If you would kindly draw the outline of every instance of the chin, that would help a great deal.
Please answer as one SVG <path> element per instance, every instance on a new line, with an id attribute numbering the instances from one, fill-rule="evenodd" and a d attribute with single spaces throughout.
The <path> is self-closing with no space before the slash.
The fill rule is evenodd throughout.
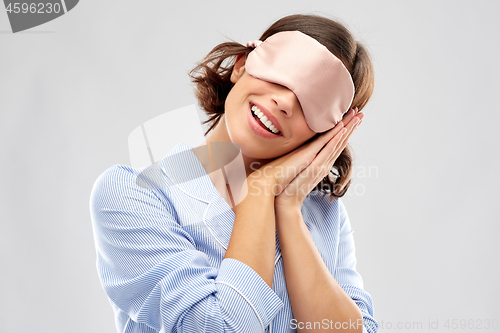
<path id="1" fill-rule="evenodd" d="M 254 136 L 245 120 L 236 119 L 231 117 L 231 115 L 226 115 L 224 123 L 225 123 L 227 133 L 231 142 L 239 147 L 243 155 L 253 159 L 274 159 L 286 153 L 279 150 L 276 144 L 271 141 L 263 145 L 263 142 Z"/>
<path id="2" fill-rule="evenodd" d="M 270 146 L 264 146 L 260 144 L 253 139 L 249 138 L 242 133 L 231 133 L 228 129 L 228 133 L 232 143 L 238 146 L 241 151 L 243 155 L 255 159 L 274 159 L 280 156 L 278 152 L 274 151 Z"/>
<path id="3" fill-rule="evenodd" d="M 238 145 L 243 155 L 253 159 L 266 160 L 273 160 L 287 153 L 285 152 L 281 152 L 269 149 L 269 147 L 266 147 L 254 145 L 250 145 L 247 143 L 242 146 Z"/>

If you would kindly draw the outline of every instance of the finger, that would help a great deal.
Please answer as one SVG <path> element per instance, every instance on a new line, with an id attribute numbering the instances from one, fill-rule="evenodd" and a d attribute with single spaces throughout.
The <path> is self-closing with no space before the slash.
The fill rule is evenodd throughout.
<path id="1" fill-rule="evenodd" d="M 354 109 L 351 109 L 343 115 L 342 121 L 346 124 L 352 119 L 357 112 L 357 108 L 352 108 Z"/>
<path id="2" fill-rule="evenodd" d="M 304 170 L 316 159 L 319 154 L 321 154 L 320 159 L 315 163 L 319 164 L 323 164 L 331 154 L 335 147 L 339 142 L 346 131 L 344 128 L 344 124 L 348 122 L 352 125 L 353 124 L 352 120 L 357 109 L 351 109 L 344 118 L 340 121 L 331 129 L 321 134 L 313 139 L 308 143 L 303 145 L 297 149 L 295 151 L 290 157 L 291 158 L 290 162 L 299 160 L 301 161 L 299 170 L 293 169 L 296 171 L 287 177 L 291 177 L 290 181 Z M 329 147 L 323 154 L 322 152 L 328 143 Z M 329 143 L 331 140 L 335 140 L 335 142 Z"/>
<path id="3" fill-rule="evenodd" d="M 352 118 L 352 120 L 346 126 L 347 131 L 345 135 L 343 137 L 341 143 L 340 141 L 340 146 L 346 145 L 350 137 L 359 126 L 364 116 L 365 115 L 361 113 Z"/>
<path id="4" fill-rule="evenodd" d="M 335 136 L 326 143 L 322 149 L 300 173 L 290 181 L 290 183 L 285 187 L 290 191 L 296 192 L 305 190 L 307 195 L 323 178 L 327 176 L 331 169 L 332 165 L 329 165 L 329 158 L 347 131 L 344 127 L 338 130 Z"/>
<path id="5" fill-rule="evenodd" d="M 352 127 L 350 131 L 348 130 L 347 129 L 346 135 L 343 136 L 341 140 L 338 144 L 334 149 L 334 152 L 332 153 L 328 162 L 328 164 L 333 166 L 336 160 L 340 155 L 345 148 L 352 133 L 359 127 L 362 122 L 362 118 Z"/>
<path id="6" fill-rule="evenodd" d="M 345 126 L 347 126 L 352 122 L 356 122 L 358 120 L 363 119 L 364 115 L 365 114 L 361 112 L 357 112 L 347 119 L 342 119 L 343 123 L 344 121 Z M 358 108 L 354 109 L 357 110 L 357 109 Z"/>
<path id="7" fill-rule="evenodd" d="M 349 124 L 347 124 L 345 128 L 346 132 L 340 137 L 336 140 L 332 140 L 328 143 L 331 145 L 328 150 L 332 153 L 328 156 L 328 161 L 324 164 L 332 165 L 344 149 L 350 137 L 355 130 L 359 125 L 364 115 L 362 114 L 358 114 L 350 120 Z"/>
<path id="8" fill-rule="evenodd" d="M 316 165 L 321 165 L 328 169 L 329 165 L 329 161 L 331 156 L 342 141 L 347 132 L 347 128 L 344 128 L 336 135 L 326 144 L 324 148 L 316 157 L 313 161 Z"/>
<path id="9" fill-rule="evenodd" d="M 344 123 L 343 121 L 339 121 L 333 128 L 323 133 L 318 136 L 308 144 L 307 145 L 303 145 L 303 149 L 310 149 L 310 150 L 314 155 L 315 156 L 319 153 L 328 142 L 344 128 Z"/>
<path id="10" fill-rule="evenodd" d="M 299 174 L 285 187 L 284 191 L 287 195 L 292 194 L 304 197 L 314 188 L 330 171 L 323 164 L 319 162 L 319 159 L 315 159 L 308 167 Z"/>
<path id="11" fill-rule="evenodd" d="M 336 135 L 342 130 L 344 126 L 341 120 L 335 127 L 322 134 L 311 139 L 310 142 L 304 144 L 299 147 L 291 153 L 289 155 L 290 162 L 294 161 L 300 161 L 299 170 L 305 168 L 310 164 L 325 145 L 332 137 Z M 300 171 L 293 173 L 294 178 Z"/>
<path id="12" fill-rule="evenodd" d="M 335 161 L 343 150 L 347 144 L 349 138 L 355 130 L 360 124 L 365 114 L 359 113 L 355 116 L 350 117 L 347 126 L 343 128 L 341 132 L 337 133 L 333 138 L 328 141 L 324 148 L 313 161 L 310 167 L 317 168 L 321 167 L 323 169 L 318 175 L 320 179 L 324 178 L 328 174 L 332 167 Z"/>
<path id="13" fill-rule="evenodd" d="M 344 136 L 344 140 L 348 137 L 355 127 L 358 122 L 364 117 L 363 113 L 357 111 L 357 107 L 353 109 L 343 121 L 348 131 L 346 135 Z"/>
<path id="14" fill-rule="evenodd" d="M 337 134 L 341 129 L 351 122 L 354 117 L 357 116 L 358 118 L 362 117 L 362 113 L 358 113 L 357 111 L 357 107 L 352 109 L 351 109 L 344 114 L 343 117 L 339 123 L 338 123 L 331 129 L 320 135 L 328 136 L 331 138 Z"/>
<path id="15" fill-rule="evenodd" d="M 357 106 L 356 108 L 352 109 L 345 113 L 342 119 L 335 127 L 328 131 L 322 134 L 323 135 L 328 137 L 328 141 L 323 143 L 325 144 L 338 134 L 341 129 L 345 127 L 349 124 L 355 123 L 358 119 L 362 119 L 363 115 L 363 114 L 359 112 L 358 114 L 357 109 L 358 111 Z"/>

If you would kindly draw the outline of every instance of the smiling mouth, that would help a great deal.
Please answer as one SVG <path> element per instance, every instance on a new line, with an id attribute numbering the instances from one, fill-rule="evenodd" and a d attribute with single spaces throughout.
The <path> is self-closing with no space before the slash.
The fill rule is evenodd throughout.
<path id="1" fill-rule="evenodd" d="M 251 111 L 252 115 L 257 121 L 259 125 L 270 133 L 279 136 L 281 135 L 281 132 L 273 125 L 271 121 L 267 120 L 267 117 L 263 115 L 263 114 L 260 110 L 256 105 L 252 105 L 251 107 Z"/>

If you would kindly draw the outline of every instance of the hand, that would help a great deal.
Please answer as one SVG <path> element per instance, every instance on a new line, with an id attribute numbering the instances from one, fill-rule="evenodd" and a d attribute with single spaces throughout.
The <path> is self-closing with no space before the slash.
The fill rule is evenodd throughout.
<path id="1" fill-rule="evenodd" d="M 364 114 L 360 113 L 356 110 L 350 112 L 343 118 L 342 123 L 347 125 L 340 127 L 336 126 L 330 131 L 325 133 L 328 137 L 334 135 L 323 145 L 324 138 L 319 137 L 315 139 L 319 142 L 313 142 L 314 150 L 311 147 L 305 148 L 309 153 L 309 148 L 313 152 L 320 146 L 320 151 L 307 166 L 293 179 L 287 184 L 285 189 L 275 198 L 275 207 L 285 207 L 288 209 L 292 207 L 300 208 L 305 198 L 317 185 L 322 179 L 328 175 L 338 157 L 346 146 L 350 137 L 360 124 Z"/>

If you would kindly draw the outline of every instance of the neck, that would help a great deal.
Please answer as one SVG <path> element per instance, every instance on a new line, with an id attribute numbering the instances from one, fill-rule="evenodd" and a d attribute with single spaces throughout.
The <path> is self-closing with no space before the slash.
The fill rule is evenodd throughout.
<path id="1" fill-rule="evenodd" d="M 224 114 L 215 128 L 203 144 L 193 150 L 193 151 L 204 167 L 214 185 L 232 208 L 240 202 L 240 195 L 246 178 L 253 172 L 270 161 L 265 159 L 258 159 L 244 155 L 237 146 L 232 143 L 228 134 Z"/>

